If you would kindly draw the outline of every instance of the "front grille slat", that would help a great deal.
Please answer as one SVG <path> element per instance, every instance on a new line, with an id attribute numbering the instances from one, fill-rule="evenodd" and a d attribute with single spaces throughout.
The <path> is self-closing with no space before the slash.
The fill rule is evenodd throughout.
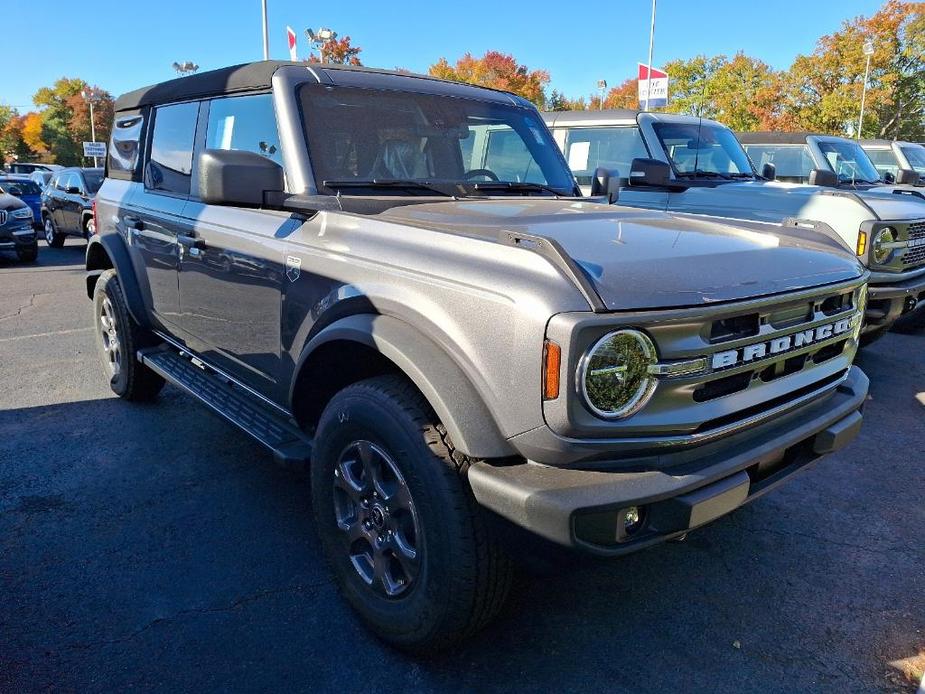
<path id="1" fill-rule="evenodd" d="M 904 266 L 911 267 L 925 263 L 925 221 L 910 223 L 907 228 L 908 241 L 923 244 L 911 247 L 907 249 L 902 259 Z"/>

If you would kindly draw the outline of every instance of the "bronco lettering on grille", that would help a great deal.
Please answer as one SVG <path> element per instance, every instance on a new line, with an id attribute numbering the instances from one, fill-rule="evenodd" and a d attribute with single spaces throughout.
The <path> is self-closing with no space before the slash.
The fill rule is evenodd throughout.
<path id="1" fill-rule="evenodd" d="M 849 332 L 860 320 L 860 315 L 856 314 L 831 323 L 774 338 L 768 341 L 748 345 L 743 347 L 714 354 L 712 360 L 712 366 L 714 370 L 728 368 L 741 363 L 755 362 L 796 349 L 823 342 Z"/>

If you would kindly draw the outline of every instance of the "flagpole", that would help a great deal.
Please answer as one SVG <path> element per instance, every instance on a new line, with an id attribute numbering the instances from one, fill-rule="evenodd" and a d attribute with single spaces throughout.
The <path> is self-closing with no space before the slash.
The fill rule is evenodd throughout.
<path id="1" fill-rule="evenodd" d="M 262 19 L 263 41 L 263 60 L 269 60 L 269 40 L 268 27 L 267 4 L 267 0 L 262 0 Z"/>
<path id="2" fill-rule="evenodd" d="M 656 13 L 656 4 L 657 0 L 652 0 L 652 7 L 650 31 L 650 36 L 648 53 L 647 72 L 647 87 L 644 111 L 648 111 L 651 94 L 651 80 L 652 64 L 654 40 Z"/>

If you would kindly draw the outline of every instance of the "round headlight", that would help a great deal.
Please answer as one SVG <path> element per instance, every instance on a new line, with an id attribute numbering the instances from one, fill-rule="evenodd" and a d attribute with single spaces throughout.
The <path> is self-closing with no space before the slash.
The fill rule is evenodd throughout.
<path id="1" fill-rule="evenodd" d="M 887 227 L 878 231 L 874 237 L 872 246 L 873 260 L 878 264 L 883 264 L 889 257 L 892 249 L 882 247 L 883 244 L 889 244 L 896 241 L 896 233 L 892 228 Z"/>
<path id="2" fill-rule="evenodd" d="M 580 364 L 578 378 L 581 391 L 589 408 L 600 417 L 611 419 L 628 417 L 643 407 L 652 395 L 657 381 L 650 372 L 650 367 L 658 362 L 656 350 L 650 338 L 639 331 L 627 329 L 610 333 L 598 341 L 587 353 Z"/>

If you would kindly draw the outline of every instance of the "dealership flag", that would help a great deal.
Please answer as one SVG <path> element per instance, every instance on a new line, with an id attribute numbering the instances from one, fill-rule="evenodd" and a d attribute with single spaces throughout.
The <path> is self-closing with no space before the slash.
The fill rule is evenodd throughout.
<path id="1" fill-rule="evenodd" d="M 290 57 L 291 61 L 297 61 L 296 33 L 291 27 L 287 26 L 286 28 L 287 34 Z"/>
<path id="2" fill-rule="evenodd" d="M 668 100 L 668 76 L 665 72 L 652 68 L 651 73 L 651 82 L 649 79 L 649 70 L 645 64 L 638 63 L 638 95 L 640 106 L 644 106 L 648 108 L 655 108 L 667 106 Z M 646 97 L 649 84 L 651 84 L 651 94 L 647 104 Z"/>

